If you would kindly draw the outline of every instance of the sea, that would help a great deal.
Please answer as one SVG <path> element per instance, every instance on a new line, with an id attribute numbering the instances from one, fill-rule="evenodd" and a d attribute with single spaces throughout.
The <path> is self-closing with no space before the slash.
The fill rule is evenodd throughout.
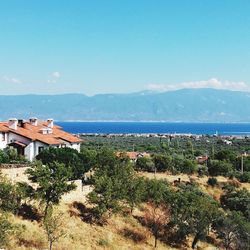
<path id="1" fill-rule="evenodd" d="M 60 126 L 66 131 L 75 134 L 176 134 L 196 134 L 200 135 L 202 134 L 211 135 L 215 134 L 220 135 L 228 135 L 245 136 L 250 135 L 250 123 L 193 123 L 171 122 L 65 122 L 61 121 L 56 123 Z"/>

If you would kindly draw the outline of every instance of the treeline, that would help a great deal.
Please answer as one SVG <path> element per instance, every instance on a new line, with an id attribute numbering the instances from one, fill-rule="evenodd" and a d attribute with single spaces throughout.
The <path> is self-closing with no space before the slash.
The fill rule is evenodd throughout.
<path id="1" fill-rule="evenodd" d="M 155 172 L 165 172 L 167 171 L 173 174 L 184 173 L 189 174 L 193 174 L 195 173 L 201 176 L 203 175 L 218 176 L 223 176 L 231 178 L 231 179 L 235 177 L 241 182 L 250 182 L 250 158 L 249 156 L 242 158 L 232 151 L 223 149 L 211 156 L 201 164 L 198 164 L 197 160 L 193 158 L 187 158 L 183 155 L 178 155 L 176 154 L 172 155 L 167 153 L 161 154 L 152 154 L 152 157 L 150 158 L 143 157 L 138 159 L 135 164 L 135 169 L 142 171 Z"/>

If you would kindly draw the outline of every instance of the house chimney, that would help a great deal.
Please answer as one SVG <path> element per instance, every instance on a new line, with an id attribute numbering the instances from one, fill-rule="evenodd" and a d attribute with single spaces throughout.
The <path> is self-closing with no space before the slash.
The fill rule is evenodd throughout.
<path id="1" fill-rule="evenodd" d="M 23 119 L 18 119 L 18 126 L 20 127 L 24 127 L 25 124 Z"/>
<path id="2" fill-rule="evenodd" d="M 15 118 L 10 118 L 8 121 L 8 125 L 10 129 L 12 129 L 17 130 L 18 120 Z"/>
<path id="3" fill-rule="evenodd" d="M 37 126 L 38 122 L 38 119 L 35 117 L 33 117 L 29 119 L 31 125 L 36 126 Z"/>
<path id="4" fill-rule="evenodd" d="M 54 124 L 54 123 L 53 119 L 47 119 L 47 123 L 48 125 L 47 126 L 52 129 Z"/>

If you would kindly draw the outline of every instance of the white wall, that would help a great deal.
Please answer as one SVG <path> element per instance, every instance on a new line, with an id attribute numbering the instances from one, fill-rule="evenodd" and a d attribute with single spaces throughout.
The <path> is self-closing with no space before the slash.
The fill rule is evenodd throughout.
<path id="1" fill-rule="evenodd" d="M 31 140 L 27 138 L 16 134 L 11 132 L 9 132 L 8 140 L 8 144 L 12 142 L 10 141 L 18 141 L 23 143 L 27 145 L 31 142 Z"/>
<path id="2" fill-rule="evenodd" d="M 73 143 L 71 147 L 70 145 L 71 148 L 76 149 L 79 153 L 80 151 L 80 143 Z"/>
<path id="3" fill-rule="evenodd" d="M 0 132 L 0 149 L 2 149 L 6 148 L 7 144 L 8 136 L 7 137 L 8 133 L 4 133 Z M 4 135 L 4 142 L 3 139 L 3 133 Z"/>

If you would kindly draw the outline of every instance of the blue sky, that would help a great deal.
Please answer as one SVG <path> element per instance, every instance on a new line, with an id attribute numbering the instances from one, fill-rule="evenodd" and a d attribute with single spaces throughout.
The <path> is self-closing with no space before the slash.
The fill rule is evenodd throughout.
<path id="1" fill-rule="evenodd" d="M 98 93 L 123 93 L 139 91 L 147 89 L 164 90 L 171 90 L 186 87 L 211 87 L 250 91 L 250 0 L 244 0 L 78 0 L 0 0 L 0 94 L 19 94 L 34 93 L 38 94 L 51 93 L 84 93 L 90 95 Z"/>

